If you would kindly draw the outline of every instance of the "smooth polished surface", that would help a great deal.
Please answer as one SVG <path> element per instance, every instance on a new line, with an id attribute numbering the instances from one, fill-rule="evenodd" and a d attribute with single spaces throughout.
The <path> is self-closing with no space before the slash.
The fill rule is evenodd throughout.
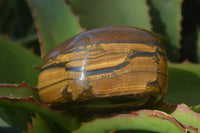
<path id="1" fill-rule="evenodd" d="M 105 27 L 84 32 L 70 39 L 54 48 L 45 58 L 45 61 L 40 72 L 38 86 L 40 98 L 45 103 L 54 103 L 52 104 L 60 103 L 89 101 L 91 100 L 100 99 L 115 98 L 115 102 L 117 98 L 130 99 L 138 99 L 141 97 L 146 97 L 146 99 L 142 101 L 144 103 L 137 103 L 138 105 L 147 103 L 150 99 L 148 98 L 154 96 L 156 101 L 161 100 L 166 93 L 167 85 L 167 62 L 165 50 L 163 46 L 153 34 L 144 30 L 130 27 Z M 116 102 L 120 104 L 120 101 Z"/>

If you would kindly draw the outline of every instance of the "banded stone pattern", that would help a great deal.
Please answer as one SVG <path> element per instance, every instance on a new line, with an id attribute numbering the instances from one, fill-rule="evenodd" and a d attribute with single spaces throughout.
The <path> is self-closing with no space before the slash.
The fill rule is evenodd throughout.
<path id="1" fill-rule="evenodd" d="M 63 102 L 63 103 L 75 101 L 84 101 L 96 98 L 113 97 L 120 96 L 133 95 L 133 98 L 139 95 L 143 96 L 153 94 L 158 94 L 162 96 L 166 93 L 167 83 L 167 62 L 165 50 L 154 37 L 153 35 L 146 31 L 142 31 L 139 29 L 127 27 L 114 27 L 110 28 L 106 28 L 94 30 L 81 34 L 56 47 L 46 58 L 40 72 L 38 85 L 39 93 L 41 100 L 46 103 L 50 103 Z"/>

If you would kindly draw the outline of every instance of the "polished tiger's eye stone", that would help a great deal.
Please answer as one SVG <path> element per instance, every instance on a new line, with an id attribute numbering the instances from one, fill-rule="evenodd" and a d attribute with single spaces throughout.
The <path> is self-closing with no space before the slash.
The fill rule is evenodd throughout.
<path id="1" fill-rule="evenodd" d="M 98 101 L 109 103 L 113 106 L 123 105 L 138 106 L 142 106 L 146 104 L 153 104 L 162 99 L 166 92 L 168 75 L 167 70 L 167 61 L 164 47 L 160 41 L 150 32 L 136 28 L 128 27 L 105 27 L 84 32 L 70 39 L 54 48 L 44 59 L 44 63 L 40 72 L 38 86 L 40 98 L 44 103 L 48 103 L 60 105 L 68 103 L 72 106 L 74 104 L 82 106 L 97 102 Z"/>

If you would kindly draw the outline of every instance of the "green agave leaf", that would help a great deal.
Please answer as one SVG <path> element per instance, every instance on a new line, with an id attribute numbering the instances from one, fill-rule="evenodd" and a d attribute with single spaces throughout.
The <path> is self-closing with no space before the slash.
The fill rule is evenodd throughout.
<path id="1" fill-rule="evenodd" d="M 196 105 L 198 106 L 192 106 L 191 109 L 195 112 L 200 114 L 200 105 Z"/>
<path id="2" fill-rule="evenodd" d="M 139 27 L 144 29 L 151 30 L 150 17 L 148 13 L 148 7 L 146 3 L 146 0 L 122 0 L 124 1 L 118 0 L 94 0 L 69 0 L 73 10 L 79 17 L 80 15 L 80 20 L 81 24 L 84 28 L 89 29 L 100 27 L 109 26 L 114 26 L 118 25 L 127 26 Z"/>
<path id="3" fill-rule="evenodd" d="M 114 130 L 144 130 L 154 132 L 165 132 L 182 133 L 186 132 L 186 130 L 184 126 L 183 126 L 174 119 L 174 118 L 167 114 L 163 112 L 154 110 L 155 111 L 149 110 L 138 110 L 140 111 L 136 111 L 129 114 L 120 114 L 112 117 L 106 118 L 99 118 L 92 121 L 86 123 L 82 123 L 82 125 L 79 129 L 74 131 L 74 133 L 97 133 L 108 132 Z"/>
<path id="4" fill-rule="evenodd" d="M 176 105 L 174 104 L 169 104 L 165 102 L 160 103 L 162 104 L 156 105 L 157 106 L 153 108 L 156 109 L 157 109 L 165 112 L 171 115 L 172 116 L 178 121 L 182 124 L 186 126 L 187 127 L 192 127 L 192 129 L 196 131 L 200 131 L 200 114 L 196 113 L 190 109 L 187 105 L 183 104 Z"/>
<path id="5" fill-rule="evenodd" d="M 39 101 L 39 96 L 37 90 L 37 88 L 32 87 L 27 84 L 26 82 L 23 82 L 19 84 L 0 84 L 0 97 L 5 97 L 16 98 L 20 98 L 33 96 L 35 100 Z"/>
<path id="6" fill-rule="evenodd" d="M 67 115 L 62 113 L 51 109 L 49 105 L 36 102 L 32 97 L 26 98 L 22 98 L 18 99 L 3 97 L 4 98 L 0 98 L 0 107 L 3 108 L 7 108 L 5 109 L 11 108 L 19 110 L 25 113 L 26 112 L 37 113 L 46 119 L 47 119 L 56 123 L 60 126 L 66 129 L 72 130 L 73 129 L 77 129 L 79 126 L 79 122 L 73 118 L 65 116 Z"/>
<path id="7" fill-rule="evenodd" d="M 53 133 L 53 132 L 50 127 L 50 126 L 46 120 L 42 117 L 39 115 L 37 113 L 35 118 L 32 118 L 32 124 L 28 124 L 29 126 L 28 132 L 23 132 L 26 133 Z"/>
<path id="8" fill-rule="evenodd" d="M 39 39 L 41 47 L 41 51 L 42 57 L 46 54 L 56 45 L 75 35 L 76 34 L 81 32 L 82 30 L 76 18 L 70 10 L 69 6 L 66 4 L 64 0 L 27 0 L 28 3 L 32 12 L 35 21 L 39 36 Z"/>
<path id="9" fill-rule="evenodd" d="M 185 125 L 192 126 L 198 128 L 200 131 L 200 114 L 198 114 L 190 110 L 188 106 L 184 104 L 181 104 L 177 106 L 176 111 L 175 111 L 172 113 L 170 114 L 180 122 Z"/>
<path id="10" fill-rule="evenodd" d="M 36 116 L 34 117 L 32 117 L 32 123 L 28 123 L 28 131 L 26 132 L 22 132 L 25 133 L 70 133 L 70 131 L 62 128 L 63 127 L 60 127 L 51 121 L 50 121 L 47 119 L 46 119 L 40 115 L 36 113 Z"/>
<path id="11" fill-rule="evenodd" d="M 0 117 L 8 124 L 19 132 L 26 131 L 28 129 L 27 126 L 27 122 L 31 122 L 30 116 L 32 116 L 35 114 L 26 114 L 28 113 L 30 112 L 25 112 L 25 110 L 23 114 L 22 112 L 20 113 L 19 114 L 19 109 L 16 113 L 15 111 L 17 111 L 12 108 L 0 108 Z"/>
<path id="12" fill-rule="evenodd" d="M 198 64 L 187 63 L 177 64 L 169 63 L 168 66 L 169 75 L 168 80 L 169 81 L 168 90 L 165 99 L 167 102 L 177 104 L 184 103 L 191 106 L 198 105 L 200 100 L 199 94 L 200 94 L 200 71 L 200 65 Z"/>
<path id="13" fill-rule="evenodd" d="M 0 118 L 0 128 L 4 127 L 5 128 L 9 127 L 9 126 L 5 121 Z"/>
<path id="14" fill-rule="evenodd" d="M 41 63 L 41 59 L 32 53 L 31 51 L 27 50 L 21 46 L 17 43 L 13 42 L 7 38 L 2 36 L 0 36 L 0 63 L 1 61 L 0 70 L 1 75 L 0 78 L 0 83 L 17 83 L 21 82 L 25 80 L 29 84 L 33 86 L 34 86 L 37 84 L 37 80 L 39 72 L 39 71 L 33 68 L 34 65 L 40 65 Z"/>
<path id="15" fill-rule="evenodd" d="M 27 129 L 27 122 L 31 122 L 31 121 L 30 117 L 35 115 L 33 114 L 35 113 L 31 112 L 22 110 L 14 108 L 1 108 L 1 105 L 0 107 L 0 117 L 11 126 L 15 128 L 16 130 L 20 132 L 28 130 Z M 35 100 L 39 101 L 39 97 L 37 91 L 37 89 L 28 85 L 26 82 L 23 82 L 19 84 L 0 84 L 0 97 L 3 98 L 7 97 L 12 98 L 20 98 L 33 96 Z"/>
<path id="16" fill-rule="evenodd" d="M 179 50 L 181 35 L 180 37 L 181 29 L 181 24 L 182 16 L 181 9 L 183 0 L 150 0 L 152 1 L 148 1 L 151 7 L 152 22 L 154 26 L 153 30 L 157 33 L 159 33 L 167 37 L 166 45 L 168 56 L 168 58 L 172 61 L 178 61 L 179 55 Z"/>
<path id="17" fill-rule="evenodd" d="M 0 13 L 1 11 L 0 20 L 0 30 L 1 34 L 5 34 L 11 37 L 12 38 L 17 39 L 23 37 L 27 35 L 27 33 L 35 33 L 34 30 L 34 28 L 31 28 L 32 26 L 31 22 L 32 24 L 30 13 L 26 10 L 28 10 L 28 8 L 24 0 L 20 1 L 5 0 L 1 0 L 0 7 Z M 25 18 L 27 19 L 24 19 Z"/>

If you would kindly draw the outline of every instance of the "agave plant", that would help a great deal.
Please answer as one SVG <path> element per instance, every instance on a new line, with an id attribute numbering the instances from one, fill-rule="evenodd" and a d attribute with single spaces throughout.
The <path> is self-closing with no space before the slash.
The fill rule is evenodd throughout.
<path id="1" fill-rule="evenodd" d="M 38 133 L 43 132 L 73 132 L 77 133 L 98 132 L 157 132 L 200 132 L 200 108 L 199 104 L 200 72 L 200 65 L 189 62 L 188 61 L 200 62 L 200 47 L 198 23 L 192 26 L 196 34 L 187 33 L 187 27 L 182 28 L 184 20 L 182 10 L 187 11 L 185 7 L 189 4 L 196 2 L 196 5 L 200 5 L 197 1 L 188 2 L 187 0 L 170 0 L 166 1 L 162 0 L 126 0 L 122 1 L 118 0 L 66 0 L 27 0 L 23 5 L 27 3 L 35 21 L 36 28 L 38 35 L 35 34 L 35 29 L 32 23 L 26 27 L 25 31 L 29 29 L 28 35 L 24 38 L 17 39 L 11 35 L 9 30 L 1 30 L 2 34 L 7 32 L 9 33 L 0 36 L 0 59 L 1 63 L 0 92 L 0 118 L 19 132 L 34 132 Z M 120 25 L 137 27 L 156 32 L 163 41 L 166 47 L 169 61 L 175 63 L 169 63 L 168 67 L 169 73 L 169 81 L 168 92 L 164 100 L 168 102 L 163 102 L 150 108 L 144 108 L 140 110 L 134 110 L 124 114 L 116 114 L 103 117 L 88 118 L 87 121 L 79 121 L 78 116 L 72 116 L 65 110 L 54 109 L 50 104 L 45 104 L 41 102 L 37 91 L 37 83 L 39 71 L 44 56 L 55 46 L 75 35 L 89 29 L 106 26 L 113 26 Z M 5 26 L 5 24 L 25 25 L 24 22 L 29 23 L 24 17 L 21 23 L 14 23 L 17 21 L 7 22 L 4 20 L 16 20 L 2 15 L 0 25 L 2 29 L 6 29 L 1 26 L 19 28 L 15 26 Z M 36 50 L 26 50 L 30 43 L 35 45 L 39 44 L 40 48 L 40 52 Z M 17 5 L 16 9 L 20 8 L 21 4 L 15 4 L 22 1 L 7 1 L 9 6 Z M 187 49 L 192 44 L 197 49 Z M 191 57 L 186 53 L 190 52 L 193 56 Z M 188 43 L 191 39 L 193 44 Z M 2 5 L 7 2 L 2 1 Z M 6 14 L 10 14 L 9 9 Z M 41 57 L 37 56 L 40 53 Z"/>

